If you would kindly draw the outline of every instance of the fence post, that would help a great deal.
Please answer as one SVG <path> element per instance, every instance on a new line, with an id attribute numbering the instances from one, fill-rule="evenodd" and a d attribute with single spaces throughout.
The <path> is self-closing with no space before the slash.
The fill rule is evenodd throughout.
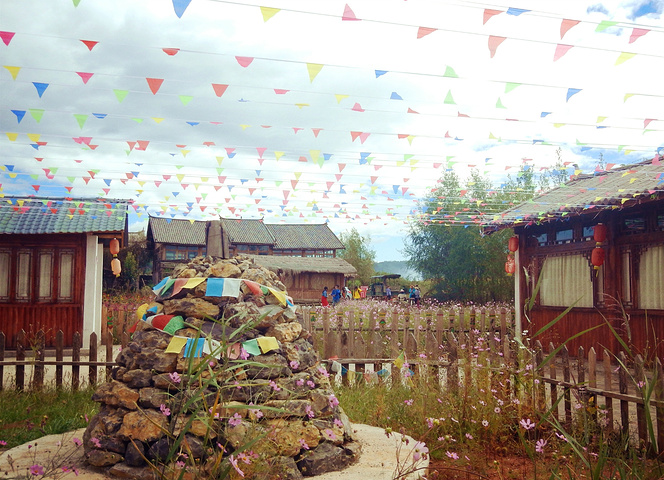
<path id="1" fill-rule="evenodd" d="M 660 457 L 664 454 L 664 407 L 660 406 L 664 401 L 664 370 L 660 359 L 656 357 L 655 364 L 654 380 L 655 382 L 654 390 L 655 398 L 659 403 L 656 409 L 657 440 L 658 453 Z"/>
<path id="2" fill-rule="evenodd" d="M 565 421 L 567 425 L 571 425 L 572 420 L 571 409 L 571 402 L 570 381 L 571 383 L 569 352 L 566 344 L 561 350 L 562 354 L 563 370 L 563 381 L 566 383 L 563 387 L 564 403 L 565 417 Z"/>
<path id="3" fill-rule="evenodd" d="M 72 391 L 74 392 L 78 391 L 79 387 L 80 361 L 81 336 L 78 331 L 73 334 L 72 345 Z"/>
<path id="4" fill-rule="evenodd" d="M 97 334 L 93 331 L 90 336 L 89 359 L 90 362 L 96 362 L 98 355 L 98 345 Z M 97 383 L 97 366 L 90 364 L 89 367 L 89 384 L 94 387 Z"/>
<path id="5" fill-rule="evenodd" d="M 648 454 L 652 454 L 652 446 L 650 443 L 647 431 L 645 410 L 648 405 L 638 403 L 636 404 L 637 424 L 637 429 L 639 438 L 643 443 Z M 642 392 L 644 387 L 639 387 L 640 384 L 645 385 L 646 381 L 643 358 L 639 353 L 634 360 L 634 378 L 637 383 L 636 387 L 637 389 L 637 396 L 641 396 L 645 402 L 645 397 Z"/>
<path id="6" fill-rule="evenodd" d="M 611 356 L 609 352 L 604 348 L 603 355 L 604 383 L 604 388 L 607 392 L 612 390 L 612 383 Z M 607 425 L 612 432 L 614 427 L 614 423 L 613 400 L 611 397 L 605 397 L 605 404 L 607 412 Z"/>
<path id="7" fill-rule="evenodd" d="M 448 353 L 449 360 L 447 368 L 447 383 L 446 387 L 454 391 L 458 391 L 458 344 L 457 339 L 452 331 L 448 331 L 447 337 L 449 348 L 449 355 Z"/>
<path id="8" fill-rule="evenodd" d="M 589 375 L 588 384 L 591 389 L 595 389 L 597 385 L 596 372 L 596 368 L 597 364 L 596 359 L 597 356 L 594 347 L 591 347 L 588 354 L 588 373 Z M 597 422 L 597 413 L 598 409 L 597 394 L 590 391 L 588 400 L 591 405 L 592 417 L 595 423 Z"/>
<path id="9" fill-rule="evenodd" d="M 540 411 L 546 411 L 546 399 L 544 382 L 539 379 L 539 384 L 534 383 L 536 398 L 535 404 Z M 533 370 L 534 378 L 542 377 L 542 372 L 539 367 L 543 362 L 543 347 L 540 341 L 536 339 L 535 346 L 535 358 L 534 356 L 535 364 Z"/>
<path id="10" fill-rule="evenodd" d="M 64 349 L 64 334 L 62 330 L 58 330 L 56 333 L 56 341 L 55 339 L 56 349 L 55 354 L 57 362 L 62 362 L 64 357 L 63 353 Z M 63 384 L 63 364 L 57 364 L 55 370 L 55 374 L 56 388 L 61 388 Z"/>
<path id="11" fill-rule="evenodd" d="M 105 339 L 105 361 L 108 363 L 114 361 L 113 354 L 113 336 L 111 331 L 107 330 L 104 335 Z M 112 368 L 109 364 L 106 367 L 106 381 L 110 381 Z"/>
<path id="12" fill-rule="evenodd" d="M 6 337 L 4 333 L 0 331 L 0 391 L 4 390 L 3 389 L 4 375 L 4 366 L 2 363 L 4 359 L 5 355 L 5 347 Z"/>
<path id="13" fill-rule="evenodd" d="M 628 392 L 627 373 L 626 369 L 627 361 L 625 353 L 622 350 L 619 354 L 620 363 L 619 372 L 618 370 L 619 390 L 620 393 L 626 395 Z M 620 400 L 621 424 L 623 436 L 629 435 L 629 403 L 625 400 Z"/>
<path id="14" fill-rule="evenodd" d="M 25 361 L 25 341 L 26 333 L 22 328 L 18 333 L 16 339 L 16 361 Z M 25 382 L 25 365 L 16 365 L 16 386 L 18 391 L 24 390 Z"/>
<path id="15" fill-rule="evenodd" d="M 556 405 L 552 412 L 555 420 L 559 420 L 559 409 L 557 388 L 556 379 L 557 381 L 556 364 L 556 355 L 554 355 L 550 358 L 549 365 L 549 376 L 553 381 L 550 385 L 551 406 Z M 552 354 L 556 349 L 551 341 L 549 344 L 549 354 Z"/>

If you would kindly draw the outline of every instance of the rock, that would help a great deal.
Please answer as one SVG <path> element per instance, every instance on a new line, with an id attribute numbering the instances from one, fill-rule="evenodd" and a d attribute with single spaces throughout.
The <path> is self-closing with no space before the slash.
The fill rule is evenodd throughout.
<path id="1" fill-rule="evenodd" d="M 207 317 L 216 318 L 220 315 L 220 309 L 218 305 L 211 304 L 200 298 L 197 298 L 188 296 L 181 299 L 166 300 L 163 302 L 164 306 L 164 313 L 168 315 L 181 315 L 185 317 L 192 317 L 202 319 Z"/>
<path id="2" fill-rule="evenodd" d="M 178 274 L 178 278 L 192 278 L 196 277 L 198 273 L 196 269 L 191 268 L 187 268 L 183 270 Z"/>
<path id="3" fill-rule="evenodd" d="M 257 314 L 259 318 L 256 328 L 263 331 L 279 323 L 282 318 L 285 309 L 278 305 L 266 305 L 258 308 Z"/>
<path id="4" fill-rule="evenodd" d="M 167 333 L 150 326 L 144 322 L 139 322 L 135 332 L 132 336 L 132 342 L 140 344 L 144 347 L 149 347 L 163 349 L 167 347 L 172 337 Z"/>
<path id="5" fill-rule="evenodd" d="M 206 275 L 211 277 L 230 278 L 237 278 L 241 276 L 242 272 L 237 265 L 221 261 L 214 264 L 207 270 Z"/>
<path id="6" fill-rule="evenodd" d="M 286 343 L 282 344 L 282 350 L 286 357 L 293 372 L 301 372 L 315 365 L 320 361 L 317 353 L 311 344 L 302 338 L 292 343 Z"/>
<path id="7" fill-rule="evenodd" d="M 270 436 L 275 444 L 278 454 L 291 457 L 297 456 L 303 448 L 299 440 L 303 440 L 310 448 L 314 448 L 319 444 L 320 438 L 319 430 L 312 424 L 308 422 L 306 423 L 300 420 L 292 421 L 288 421 L 284 419 L 274 419 L 265 422 L 265 427 L 271 432 Z"/>
<path id="8" fill-rule="evenodd" d="M 90 450 L 86 455 L 86 459 L 89 464 L 93 466 L 100 467 L 104 467 L 116 464 L 124 460 L 122 456 L 117 453 L 112 452 L 108 452 L 101 450 Z"/>
<path id="9" fill-rule="evenodd" d="M 83 436 L 83 440 L 84 450 L 86 453 L 94 449 L 104 450 L 113 452 L 123 454 L 125 450 L 125 443 L 117 437 L 112 435 L 116 431 L 108 432 L 106 431 L 99 415 L 95 415 L 90 422 Z M 92 441 L 93 437 L 96 441 Z"/>
<path id="10" fill-rule="evenodd" d="M 311 401 L 312 407 L 315 414 L 316 418 L 330 416 L 335 413 L 335 409 L 332 408 L 330 404 L 330 398 L 331 392 L 329 393 L 319 390 L 315 390 L 310 392 L 309 397 Z"/>
<path id="11" fill-rule="evenodd" d="M 297 466 L 304 476 L 314 476 L 329 472 L 341 470 L 356 461 L 359 457 L 359 448 L 354 447 L 346 449 L 333 445 L 327 442 L 322 442 L 314 449 L 308 451 L 303 454 L 302 459 L 297 462 Z"/>
<path id="12" fill-rule="evenodd" d="M 184 415 L 179 415 L 177 418 L 173 433 L 175 436 L 179 436 L 184 428 L 188 428 L 187 432 L 202 438 L 216 438 L 215 424 L 211 423 L 210 428 L 206 423 L 199 419 L 195 419 L 190 422 L 190 416 Z"/>
<path id="13" fill-rule="evenodd" d="M 142 388 L 139 392 L 139 398 L 138 403 L 140 407 L 144 408 L 148 408 L 159 409 L 162 404 L 167 404 L 170 397 L 168 393 L 163 390 L 157 388 L 148 387 Z"/>
<path id="14" fill-rule="evenodd" d="M 153 410 L 145 410 L 141 411 L 133 411 L 124 416 L 123 422 L 122 426 L 118 432 L 118 436 L 124 440 L 128 440 L 133 439 L 142 441 L 148 443 L 157 440 L 162 437 L 167 426 L 167 417 L 160 412 Z"/>
<path id="15" fill-rule="evenodd" d="M 114 477 L 135 480 L 157 480 L 159 476 L 147 467 L 139 468 L 141 467 L 134 467 L 121 463 L 113 465 L 109 470 L 109 474 Z"/>
<path id="16" fill-rule="evenodd" d="M 249 379 L 271 379 L 290 376 L 292 373 L 285 358 L 278 354 L 266 354 L 262 355 L 254 356 L 254 361 L 262 364 L 264 366 L 251 365 L 246 370 L 246 374 Z"/>
<path id="17" fill-rule="evenodd" d="M 195 459 L 200 459 L 204 457 L 205 453 L 205 448 L 202 439 L 190 434 L 185 434 L 185 437 L 182 442 L 182 450 Z"/>
<path id="18" fill-rule="evenodd" d="M 152 373 L 148 370 L 140 370 L 136 369 L 127 371 L 122 377 L 122 381 L 126 384 L 131 388 L 138 388 L 147 387 L 151 385 L 152 381 Z"/>
<path id="19" fill-rule="evenodd" d="M 284 343 L 288 343 L 293 342 L 298 339 L 302 331 L 302 325 L 297 322 L 290 322 L 292 323 L 278 324 L 273 326 L 266 331 L 265 335 L 275 337 L 279 342 Z"/>
<path id="20" fill-rule="evenodd" d="M 135 440 L 127 443 L 125 454 L 125 463 L 130 466 L 135 467 L 141 467 L 147 464 L 144 458 L 146 454 L 146 449 L 145 444 L 139 441 Z"/>
<path id="21" fill-rule="evenodd" d="M 288 456 L 279 456 L 271 459 L 267 462 L 269 466 L 269 470 L 264 478 L 267 480 L 299 480 L 303 479 L 303 475 L 299 470 L 293 458 Z"/>
<path id="22" fill-rule="evenodd" d="M 134 411 L 137 407 L 136 403 L 139 397 L 139 393 L 135 390 L 132 389 L 117 381 L 114 380 L 99 387 L 92 396 L 93 401 L 102 403 L 113 406 L 120 406 Z"/>
<path id="23" fill-rule="evenodd" d="M 311 402 L 307 400 L 290 400 L 270 400 L 265 402 L 263 405 L 280 409 L 280 411 L 266 410 L 264 412 L 266 418 L 279 418 L 296 416 L 294 417 L 307 417 L 307 407 L 311 408 L 312 406 Z"/>
<path id="24" fill-rule="evenodd" d="M 171 441 L 167 437 L 163 437 L 153 444 L 148 448 L 147 457 L 150 461 L 165 462 L 168 458 L 171 445 Z"/>

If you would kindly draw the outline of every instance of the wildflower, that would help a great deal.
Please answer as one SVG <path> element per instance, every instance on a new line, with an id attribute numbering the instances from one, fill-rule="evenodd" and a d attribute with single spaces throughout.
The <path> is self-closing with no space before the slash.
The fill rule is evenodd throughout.
<path id="1" fill-rule="evenodd" d="M 163 404 L 160 405 L 160 410 L 163 415 L 168 416 L 171 414 L 171 413 L 170 409 Z"/>
<path id="2" fill-rule="evenodd" d="M 468 433 L 465 434 L 465 435 L 469 440 L 473 440 L 473 438 L 472 434 Z"/>
<path id="3" fill-rule="evenodd" d="M 91 439 L 90 437 L 90 442 L 97 448 L 101 448 L 101 444 L 99 439 L 96 437 L 92 437 Z"/>
<path id="4" fill-rule="evenodd" d="M 536 424 L 532 422 L 529 418 L 525 418 L 527 419 L 523 419 L 520 421 L 520 425 L 526 430 L 529 430 L 535 428 Z"/>
<path id="5" fill-rule="evenodd" d="M 263 412 L 259 409 L 249 409 L 249 413 L 256 421 L 264 416 Z M 253 405 L 253 403 L 250 403 L 250 405 Z"/>
<path id="6" fill-rule="evenodd" d="M 429 452 L 428 448 L 425 444 L 421 442 L 417 442 L 413 448 L 413 460 L 416 461 L 420 460 L 420 458 L 425 458 L 426 460 L 426 456 Z"/>
<path id="7" fill-rule="evenodd" d="M 309 380 L 306 381 L 308 382 L 306 382 L 309 387 L 313 389 L 314 387 L 315 389 L 315 383 L 313 381 Z"/>
<path id="8" fill-rule="evenodd" d="M 82 445 L 82 441 L 79 438 L 75 437 L 72 440 L 73 443 L 78 447 L 80 447 Z"/>
<path id="9" fill-rule="evenodd" d="M 639 388 L 643 388 L 646 384 L 645 381 L 640 381 L 637 383 L 637 387 Z"/>
<path id="10" fill-rule="evenodd" d="M 42 466 L 37 464 L 30 466 L 30 471 L 31 475 L 36 476 L 40 475 L 44 475 L 44 470 Z"/>
<path id="11" fill-rule="evenodd" d="M 422 359 L 426 359 L 427 357 L 428 356 L 424 353 L 420 353 L 419 356 Z"/>
<path id="12" fill-rule="evenodd" d="M 405 400 L 404 403 L 405 404 L 408 406 L 412 406 L 414 401 L 413 399 L 407 399 L 409 400 Z"/>
<path id="13" fill-rule="evenodd" d="M 247 464 L 251 464 L 252 460 L 251 456 L 244 452 L 242 452 L 237 455 L 238 460 L 240 460 L 244 463 Z"/>
<path id="14" fill-rule="evenodd" d="M 169 374 L 170 381 L 171 380 L 173 383 L 177 384 L 181 383 L 181 377 L 177 372 L 173 372 Z"/>
<path id="15" fill-rule="evenodd" d="M 515 405 L 519 405 L 520 403 L 519 399 L 515 398 L 514 400 L 513 398 L 513 402 Z"/>
<path id="16" fill-rule="evenodd" d="M 229 420 L 228 423 L 233 427 L 239 426 L 241 424 L 242 418 L 239 413 L 235 413 Z"/>
<path id="17" fill-rule="evenodd" d="M 446 451 L 446 456 L 454 460 L 460 459 L 457 453 L 455 452 Z"/>
<path id="18" fill-rule="evenodd" d="M 305 450 L 309 450 L 309 448 L 310 448 L 306 442 L 303 438 L 300 438 L 299 441 L 301 448 Z"/>
<path id="19" fill-rule="evenodd" d="M 290 365 L 291 369 L 296 370 L 300 367 L 298 366 L 300 366 L 298 361 L 292 360 L 294 361 L 290 361 Z"/>
<path id="20" fill-rule="evenodd" d="M 329 373 L 327 371 L 324 367 L 319 367 L 318 370 L 319 373 L 325 377 L 329 377 Z"/>
<path id="21" fill-rule="evenodd" d="M 185 467 L 185 463 L 183 461 L 179 460 L 177 461 L 176 462 L 176 467 L 177 467 L 181 469 Z"/>
<path id="22" fill-rule="evenodd" d="M 565 435 L 561 434 L 557 433 L 559 432 L 554 432 L 556 436 L 557 437 L 561 440 L 565 442 L 567 442 L 568 441 Z"/>
<path id="23" fill-rule="evenodd" d="M 430 418 L 426 418 L 426 422 L 429 429 L 433 428 L 434 424 L 434 419 L 429 417 Z"/>
<path id="24" fill-rule="evenodd" d="M 238 463 L 237 459 L 235 459 L 233 455 L 231 455 L 228 457 L 229 461 L 233 467 L 242 478 L 244 478 L 244 472 L 239 468 L 237 463 Z"/>
<path id="25" fill-rule="evenodd" d="M 335 417 L 334 422 L 335 426 L 340 427 L 338 428 L 343 428 L 343 423 L 340 419 L 336 418 Z"/>
<path id="26" fill-rule="evenodd" d="M 536 452 L 539 453 L 544 453 L 543 450 L 546 445 L 547 445 L 547 441 L 543 439 L 539 439 L 536 443 Z"/>
<path id="27" fill-rule="evenodd" d="M 495 409 L 494 407 L 494 412 L 496 413 L 500 413 L 501 411 L 502 410 L 498 407 L 496 407 Z"/>
<path id="28" fill-rule="evenodd" d="M 335 433 L 330 429 L 325 429 L 323 433 L 323 435 L 325 438 L 326 439 L 332 441 L 336 440 L 337 437 Z"/>
<path id="29" fill-rule="evenodd" d="M 329 404 L 332 409 L 336 408 L 339 404 L 339 402 L 338 400 L 334 394 L 331 394 L 328 398 Z"/>
<path id="30" fill-rule="evenodd" d="M 312 409 L 310 405 L 306 405 L 305 408 L 305 412 L 309 418 L 314 418 L 315 414 Z"/>
<path id="31" fill-rule="evenodd" d="M 244 347 L 241 347 L 240 351 L 239 358 L 243 360 L 247 360 L 249 358 L 249 354 L 245 349 Z"/>
<path id="32" fill-rule="evenodd" d="M 0 446 L 6 446 L 7 444 L 7 442 L 3 440 L 0 440 Z"/>
<path id="33" fill-rule="evenodd" d="M 296 381 L 296 385 L 299 386 L 303 386 L 304 384 L 304 379 L 299 379 Z"/>
<path id="34" fill-rule="evenodd" d="M 275 392 L 281 391 L 281 389 L 274 380 L 270 380 L 269 384 Z"/>

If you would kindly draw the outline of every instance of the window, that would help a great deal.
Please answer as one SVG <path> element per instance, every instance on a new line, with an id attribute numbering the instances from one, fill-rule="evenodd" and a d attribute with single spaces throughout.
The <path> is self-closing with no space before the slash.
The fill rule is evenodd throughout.
<path id="1" fill-rule="evenodd" d="M 630 306 L 632 305 L 632 291 L 631 278 L 632 278 L 631 271 L 631 252 L 627 251 L 624 251 L 621 256 L 622 262 L 622 300 L 625 305 Z"/>
<path id="2" fill-rule="evenodd" d="M 179 245 L 166 245 L 165 247 L 164 260 L 189 260 L 194 258 L 199 255 L 199 247 L 195 246 Z M 203 249 L 203 255 L 205 255 L 205 249 Z"/>
<path id="3" fill-rule="evenodd" d="M 556 232 L 556 240 L 555 240 L 557 244 L 570 243 L 573 239 L 573 230 L 571 229 L 567 229 L 565 230 L 561 230 Z"/>
<path id="4" fill-rule="evenodd" d="M 58 302 L 69 302 L 73 301 L 72 290 L 74 255 L 74 250 L 64 250 L 60 252 L 59 260 L 58 281 L 59 289 L 57 298 Z"/>
<path id="5" fill-rule="evenodd" d="M 38 252 L 38 270 L 37 277 L 38 281 L 37 286 L 37 300 L 40 302 L 48 302 L 52 301 L 53 291 L 52 293 L 53 279 L 53 266 L 54 254 L 53 250 L 48 250 L 40 249 Z"/>
<path id="6" fill-rule="evenodd" d="M 658 230 L 664 230 L 664 213 L 658 213 L 656 217 L 656 225 Z"/>
<path id="7" fill-rule="evenodd" d="M 624 219 L 623 224 L 623 231 L 626 233 L 638 233 L 645 232 L 646 228 L 646 223 L 645 218 L 641 216 L 635 217 L 629 217 Z"/>
<path id="8" fill-rule="evenodd" d="M 5 302 L 9 300 L 10 270 L 11 250 L 7 249 L 0 249 L 0 302 Z"/>
<path id="9" fill-rule="evenodd" d="M 568 256 L 548 257 L 544 260 L 540 276 L 540 304 L 548 306 L 570 306 L 575 303 L 575 307 L 593 307 L 593 283 L 591 277 L 591 268 L 587 259 L 584 255 L 570 255 Z"/>
<path id="10" fill-rule="evenodd" d="M 644 309 L 664 309 L 664 276 L 662 273 L 662 265 L 664 265 L 664 245 L 650 247 L 641 253 L 639 264 L 638 303 L 638 307 Z"/>
<path id="11" fill-rule="evenodd" d="M 594 237 L 594 226 L 584 226 L 582 230 L 582 237 L 584 241 L 586 240 L 593 239 Z"/>
<path id="12" fill-rule="evenodd" d="M 20 302 L 29 302 L 31 299 L 32 271 L 31 267 L 32 259 L 32 250 L 19 250 L 18 255 L 17 281 L 16 296 L 16 300 Z"/>

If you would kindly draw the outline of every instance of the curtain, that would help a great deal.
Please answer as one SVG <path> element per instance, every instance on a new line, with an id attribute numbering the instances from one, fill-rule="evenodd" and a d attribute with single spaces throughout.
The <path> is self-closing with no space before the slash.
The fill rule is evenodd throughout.
<path id="1" fill-rule="evenodd" d="M 655 247 L 650 247 L 641 254 L 639 262 L 638 307 L 644 309 L 664 309 L 664 245 L 660 245 Z"/>
<path id="2" fill-rule="evenodd" d="M 74 253 L 69 251 L 60 251 L 59 276 L 59 284 L 58 301 L 72 301 L 72 292 Z"/>
<path id="3" fill-rule="evenodd" d="M 569 306 L 576 302 L 575 307 L 593 307 L 593 286 L 590 273 L 591 267 L 587 259 L 582 255 L 571 255 L 567 256 L 549 257 L 545 258 L 540 275 L 540 304 L 548 306 Z"/>
<path id="4" fill-rule="evenodd" d="M 2 250 L 0 253 L 0 300 L 7 300 L 9 296 L 9 286 L 10 274 L 9 270 L 10 266 L 10 250 Z"/>

